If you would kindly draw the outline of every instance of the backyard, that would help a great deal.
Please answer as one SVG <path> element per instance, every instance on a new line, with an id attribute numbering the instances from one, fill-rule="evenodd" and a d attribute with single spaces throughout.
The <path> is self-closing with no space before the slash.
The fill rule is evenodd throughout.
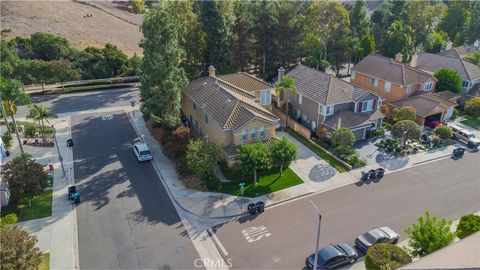
<path id="1" fill-rule="evenodd" d="M 273 192 L 291 187 L 303 183 L 299 176 L 298 176 L 288 167 L 283 173 L 282 177 L 280 177 L 280 173 L 278 171 L 272 172 L 266 172 L 265 174 L 259 175 L 257 181 L 257 185 L 255 186 L 250 176 L 246 181 L 238 181 L 226 183 L 222 183 L 222 186 L 219 192 L 233 195 L 240 196 L 241 192 L 239 183 L 245 182 L 243 197 L 256 197 L 262 195 L 268 194 Z"/>

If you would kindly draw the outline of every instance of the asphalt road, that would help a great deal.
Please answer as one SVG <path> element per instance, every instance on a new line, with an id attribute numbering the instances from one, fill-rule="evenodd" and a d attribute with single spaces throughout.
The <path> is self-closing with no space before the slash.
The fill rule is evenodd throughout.
<path id="1" fill-rule="evenodd" d="M 128 106 L 130 100 L 135 100 L 138 102 L 140 99 L 139 95 L 140 91 L 138 89 L 130 88 L 125 89 L 110 89 L 98 91 L 89 91 L 66 94 L 36 95 L 31 95 L 32 103 L 41 103 L 51 109 L 55 114 L 76 112 L 85 110 L 100 109 L 112 107 Z M 28 113 L 28 106 L 19 106 L 16 117 L 25 117 Z"/>
<path id="2" fill-rule="evenodd" d="M 124 112 L 112 113 L 112 120 L 103 120 L 102 115 L 84 114 L 72 117 L 72 133 L 75 144 L 74 150 L 75 172 L 76 183 L 81 195 L 82 202 L 77 206 L 77 215 L 80 267 L 82 269 L 194 269 L 194 260 L 199 257 L 175 209 L 150 162 L 138 163 L 131 149 L 131 144 L 137 136 Z"/>
<path id="3" fill-rule="evenodd" d="M 433 215 L 446 217 L 455 220 L 465 214 L 480 211 L 480 155 L 468 153 L 460 160 L 444 159 L 387 175 L 380 181 L 362 185 L 354 184 L 271 208 L 255 218 L 241 218 L 235 221 L 221 225 L 216 229 L 216 234 L 229 256 L 223 256 L 232 259 L 234 269 L 300 269 L 305 266 L 305 258 L 314 252 L 318 219 L 312 206 L 307 203 L 309 199 L 315 202 L 322 214 L 322 221 L 320 247 L 333 243 L 348 243 L 352 245 L 356 236 L 376 226 L 389 226 L 401 235 L 401 241 L 407 237 L 404 228 L 416 222 L 418 217 L 428 209 Z"/>

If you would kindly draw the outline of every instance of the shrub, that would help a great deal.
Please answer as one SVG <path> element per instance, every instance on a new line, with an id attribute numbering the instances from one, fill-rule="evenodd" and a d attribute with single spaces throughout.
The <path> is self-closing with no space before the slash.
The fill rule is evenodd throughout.
<path id="1" fill-rule="evenodd" d="M 380 127 L 381 128 L 376 128 L 375 131 L 375 136 L 380 136 L 378 137 L 383 136 L 384 136 L 385 132 L 385 129 Z"/>
<path id="2" fill-rule="evenodd" d="M 181 155 L 176 162 L 176 164 L 177 172 L 182 176 L 184 176 L 192 174 L 193 172 L 189 169 L 187 161 L 185 155 Z"/>
<path id="3" fill-rule="evenodd" d="M 383 122 L 383 125 L 382 125 L 385 130 L 390 130 L 391 128 L 391 124 L 387 122 Z"/>
<path id="4" fill-rule="evenodd" d="M 465 103 L 465 112 L 475 117 L 476 117 L 480 116 L 480 98 L 478 97 L 474 97 L 476 98 L 472 98 Z"/>
<path id="5" fill-rule="evenodd" d="M 3 228 L 11 226 L 17 223 L 18 221 L 17 215 L 13 213 L 12 213 L 0 218 L 0 228 Z"/>
<path id="6" fill-rule="evenodd" d="M 414 107 L 410 106 L 406 106 L 399 109 L 394 109 L 393 111 L 393 115 L 394 121 L 395 123 L 400 121 L 407 120 L 415 121 L 416 119 L 416 111 Z"/>
<path id="7" fill-rule="evenodd" d="M 349 155 L 345 161 L 349 164 L 354 168 L 357 168 L 362 167 L 366 165 L 366 162 L 363 158 L 362 160 L 358 154 L 359 153 L 354 153 L 356 154 Z"/>
<path id="8" fill-rule="evenodd" d="M 7 149 L 11 147 L 13 141 L 12 140 L 12 136 L 7 133 L 6 133 L 1 136 L 3 137 L 1 137 L 4 144 Z"/>
<path id="9" fill-rule="evenodd" d="M 37 132 L 37 129 L 34 124 L 29 123 L 25 123 L 24 128 L 24 132 L 27 138 L 28 137 L 34 137 L 36 132 Z"/>
<path id="10" fill-rule="evenodd" d="M 440 139 L 444 140 L 452 137 L 453 135 L 451 128 L 449 126 L 441 125 L 436 128 L 434 132 L 435 132 L 435 134 L 439 136 Z"/>
<path id="11" fill-rule="evenodd" d="M 412 262 L 412 259 L 407 252 L 403 249 L 397 246 L 387 243 L 379 243 L 368 249 L 365 259 L 365 266 L 367 270 L 396 269 L 402 266 Z"/>
<path id="12" fill-rule="evenodd" d="M 471 215 L 466 215 L 461 217 L 460 221 L 457 227 L 456 233 L 459 238 L 462 239 L 476 232 L 480 231 L 480 215 L 470 214 Z"/>
<path id="13" fill-rule="evenodd" d="M 434 75 L 437 79 L 438 80 L 435 87 L 435 91 L 438 92 L 442 91 L 447 90 L 453 91 L 459 93 L 461 92 L 462 84 L 462 80 L 460 76 L 457 71 L 448 69 L 446 68 L 442 68 L 437 71 Z"/>
<path id="14" fill-rule="evenodd" d="M 228 166 L 227 162 L 226 161 L 222 159 L 220 163 L 219 164 L 221 170 L 224 176 L 228 179 L 234 181 L 239 181 L 243 180 L 246 176 L 241 166 L 238 162 L 233 164 L 232 166 Z"/>
<path id="15" fill-rule="evenodd" d="M 440 147 L 442 145 L 442 141 L 439 136 L 435 135 L 433 136 L 432 137 L 432 143 L 434 147 Z"/>
<path id="16" fill-rule="evenodd" d="M 188 145 L 186 155 L 187 163 L 190 169 L 200 176 L 211 174 L 217 169 L 219 161 L 221 160 L 221 156 L 220 152 L 221 144 L 214 142 L 208 141 L 201 139 L 196 140 L 191 140 Z"/>
<path id="17" fill-rule="evenodd" d="M 202 176 L 202 180 L 205 185 L 209 191 L 220 191 L 222 187 L 221 182 L 215 175 L 211 174 L 204 174 L 206 175 Z"/>
<path id="18" fill-rule="evenodd" d="M 354 133 L 349 129 L 345 128 L 339 128 L 334 134 L 332 138 L 332 144 L 337 147 L 340 146 L 353 146 L 355 139 Z"/>

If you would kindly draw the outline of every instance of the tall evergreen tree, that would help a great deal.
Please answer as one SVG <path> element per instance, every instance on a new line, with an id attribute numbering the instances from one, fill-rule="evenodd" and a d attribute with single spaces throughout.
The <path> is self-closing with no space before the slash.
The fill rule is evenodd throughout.
<path id="1" fill-rule="evenodd" d="M 278 26 L 277 19 L 275 15 L 275 3 L 270 1 L 260 1 L 252 3 L 255 12 L 254 15 L 254 31 L 256 39 L 256 63 L 260 70 L 262 76 L 268 80 L 274 77 L 276 73 L 278 48 L 274 38 L 277 36 Z"/>
<path id="2" fill-rule="evenodd" d="M 253 29 L 253 19 L 252 12 L 251 3 L 243 0 L 239 0 L 234 2 L 235 17 L 235 21 L 233 27 L 233 31 L 234 35 L 232 47 L 233 59 L 233 66 L 234 70 L 238 70 L 243 71 L 248 67 L 248 65 L 253 63 L 255 55 L 255 37 Z"/>
<path id="3" fill-rule="evenodd" d="M 230 21 L 222 11 L 221 7 L 222 3 L 215 1 L 201 1 L 199 4 L 201 14 L 200 19 L 203 29 L 206 34 L 206 46 L 204 54 L 204 64 L 207 66 L 213 65 L 220 73 L 227 73 L 232 71 L 231 65 L 232 59 L 231 44 L 233 36 Z"/>
<path id="4" fill-rule="evenodd" d="M 366 34 L 370 32 L 371 22 L 370 18 L 365 7 L 366 0 L 359 0 L 354 3 L 349 12 L 350 30 L 351 34 L 356 36 L 359 38 L 363 37 Z"/>
<path id="5" fill-rule="evenodd" d="M 470 14 L 470 9 L 472 5 L 472 1 L 448 1 L 446 4 L 447 8 L 448 8 L 445 16 L 439 25 L 439 29 L 444 32 L 448 34 L 450 41 L 454 41 L 456 37 L 457 33 L 462 32 Z"/>
<path id="6" fill-rule="evenodd" d="M 386 40 L 386 44 L 390 44 L 384 48 L 383 53 L 384 55 L 392 58 L 398 53 L 402 53 L 404 59 L 409 59 L 409 49 L 411 41 L 412 30 L 410 26 L 406 25 L 400 20 L 395 20 L 389 28 L 387 33 Z"/>
<path id="7" fill-rule="evenodd" d="M 301 13 L 303 6 L 293 2 L 284 1 L 276 3 L 275 15 L 277 16 L 278 29 L 276 38 L 278 47 L 279 66 L 287 67 L 291 64 L 296 62 L 303 54 L 300 47 L 300 42 L 303 38 L 303 25 L 301 21 L 299 13 Z"/>
<path id="8" fill-rule="evenodd" d="M 179 123 L 180 107 L 180 91 L 187 83 L 185 72 L 181 66 L 181 61 L 185 55 L 183 50 L 179 47 L 178 28 L 178 24 L 175 20 L 174 16 L 168 11 L 168 5 L 173 2 L 165 2 L 166 7 L 155 6 L 145 17 L 142 29 L 144 37 L 140 45 L 143 49 L 143 53 L 141 85 L 142 111 L 151 117 L 156 122 L 160 123 L 168 128 L 173 128 Z"/>
<path id="9" fill-rule="evenodd" d="M 464 34 L 465 39 L 464 39 L 466 43 L 474 43 L 475 41 L 480 39 L 480 2 L 475 0 L 472 4 L 471 13 L 465 25 Z"/>

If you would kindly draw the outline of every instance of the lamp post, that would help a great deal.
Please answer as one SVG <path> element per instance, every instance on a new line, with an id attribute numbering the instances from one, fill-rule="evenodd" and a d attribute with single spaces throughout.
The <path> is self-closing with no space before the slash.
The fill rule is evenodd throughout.
<path id="1" fill-rule="evenodd" d="M 318 259 L 319 244 L 320 234 L 321 222 L 322 216 L 318 208 L 313 202 L 314 201 L 309 200 L 308 202 L 311 204 L 317 213 L 318 215 L 318 226 L 316 243 L 314 259 L 314 263 L 313 270 L 319 269 L 318 268 L 318 263 L 317 265 Z"/>
<path id="2" fill-rule="evenodd" d="M 63 177 L 65 178 L 65 170 L 63 162 L 63 157 L 60 152 L 56 135 L 56 131 L 54 126 L 59 123 L 64 122 L 67 120 L 62 120 L 50 125 L 52 126 L 53 134 L 53 135 L 57 151 L 57 152 L 61 166 L 62 170 Z M 50 123 L 47 118 L 46 121 L 50 124 Z"/>

